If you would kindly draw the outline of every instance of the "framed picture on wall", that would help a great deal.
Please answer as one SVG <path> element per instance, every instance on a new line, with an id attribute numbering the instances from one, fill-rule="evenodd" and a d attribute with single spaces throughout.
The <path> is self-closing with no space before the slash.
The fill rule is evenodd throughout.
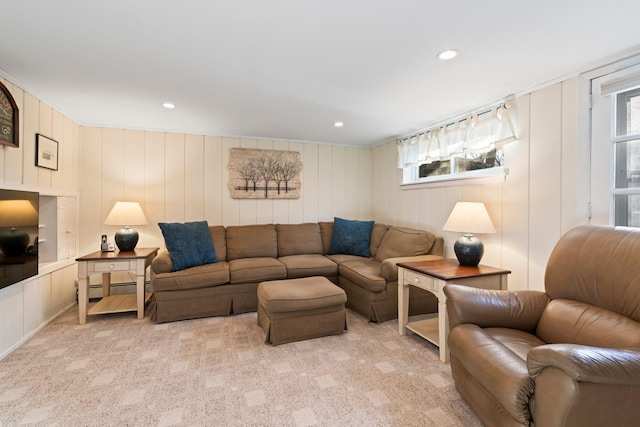
<path id="1" fill-rule="evenodd" d="M 36 134 L 36 159 L 35 166 L 46 168 L 58 171 L 58 142 L 45 136 L 40 134 Z"/>
<path id="2" fill-rule="evenodd" d="M 4 84 L 0 82 L 0 145 L 5 145 L 17 148 L 19 147 L 19 111 L 14 99 L 9 91 Z"/>

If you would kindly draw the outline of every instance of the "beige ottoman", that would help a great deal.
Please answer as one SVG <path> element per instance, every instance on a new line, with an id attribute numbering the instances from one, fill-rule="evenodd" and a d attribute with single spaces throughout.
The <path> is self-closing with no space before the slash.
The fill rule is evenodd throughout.
<path id="1" fill-rule="evenodd" d="M 304 278 L 263 282 L 259 284 L 257 292 L 258 300 L 258 325 L 262 327 L 266 334 L 265 342 L 275 345 L 296 341 L 324 336 L 342 334 L 346 328 L 346 313 L 345 309 L 346 293 L 323 276 Z"/>

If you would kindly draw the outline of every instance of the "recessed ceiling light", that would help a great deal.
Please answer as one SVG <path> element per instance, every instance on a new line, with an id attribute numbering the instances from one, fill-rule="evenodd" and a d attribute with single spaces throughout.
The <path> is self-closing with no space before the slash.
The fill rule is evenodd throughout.
<path id="1" fill-rule="evenodd" d="M 163 107 L 168 109 L 172 109 L 176 107 L 175 106 L 174 104 L 169 102 L 166 102 L 162 104 Z"/>
<path id="2" fill-rule="evenodd" d="M 448 49 L 441 52 L 437 55 L 438 59 L 445 60 L 449 60 L 455 58 L 459 53 L 457 50 L 453 49 Z"/>
<path id="3" fill-rule="evenodd" d="M 335 122 L 334 125 L 336 127 L 343 127 L 344 125 L 344 123 L 342 122 Z"/>

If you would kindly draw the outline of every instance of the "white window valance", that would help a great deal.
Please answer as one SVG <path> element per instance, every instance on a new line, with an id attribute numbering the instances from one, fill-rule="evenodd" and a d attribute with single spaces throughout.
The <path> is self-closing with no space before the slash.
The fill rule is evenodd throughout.
<path id="1" fill-rule="evenodd" d="M 398 154 L 398 168 L 401 168 L 450 159 L 456 157 L 462 157 L 466 154 L 484 152 L 501 146 L 516 139 L 516 133 L 511 116 L 512 109 L 511 102 L 505 102 L 498 105 L 491 109 L 478 114 L 473 114 L 456 121 L 402 138 L 397 140 Z"/>

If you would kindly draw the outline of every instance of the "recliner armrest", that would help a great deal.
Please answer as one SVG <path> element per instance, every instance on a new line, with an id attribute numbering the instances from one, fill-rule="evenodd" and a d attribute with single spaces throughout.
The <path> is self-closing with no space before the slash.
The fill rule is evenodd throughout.
<path id="1" fill-rule="evenodd" d="M 568 376 L 576 381 L 607 384 L 632 385 L 640 386 L 640 348 L 620 349 L 603 348 L 571 344 L 549 344 L 534 348 L 528 352 L 527 363 L 529 373 L 533 379 L 544 369 L 548 367 L 554 367 L 560 369 Z"/>
<path id="2" fill-rule="evenodd" d="M 444 292 L 447 297 L 447 308 L 450 330 L 460 323 L 473 323 L 483 328 L 492 327 L 504 327 L 522 330 L 528 332 L 533 333 L 542 314 L 550 299 L 546 293 L 537 291 L 524 291 L 490 290 L 474 288 L 461 285 L 450 284 L 444 287 Z"/>

